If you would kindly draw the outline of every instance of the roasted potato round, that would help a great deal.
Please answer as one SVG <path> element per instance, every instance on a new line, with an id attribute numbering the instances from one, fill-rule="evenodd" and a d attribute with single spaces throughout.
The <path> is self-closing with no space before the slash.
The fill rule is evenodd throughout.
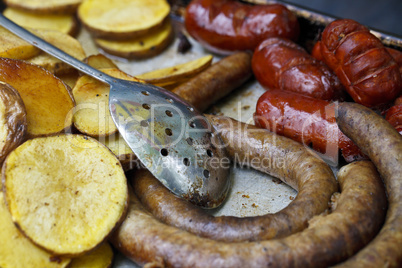
<path id="1" fill-rule="evenodd" d="M 29 140 L 10 153 L 4 162 L 2 176 L 6 201 L 13 220 L 23 233 L 36 244 L 56 255 L 77 256 L 93 249 L 105 239 L 124 217 L 127 205 L 128 192 L 125 174 L 117 158 L 103 145 L 94 139 L 80 135 L 68 134 Z"/>

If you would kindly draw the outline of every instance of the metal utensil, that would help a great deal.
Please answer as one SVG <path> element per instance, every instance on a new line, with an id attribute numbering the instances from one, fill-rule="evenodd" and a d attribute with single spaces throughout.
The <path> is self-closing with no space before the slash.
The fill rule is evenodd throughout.
<path id="1" fill-rule="evenodd" d="M 229 169 L 226 160 L 224 164 L 220 161 L 226 158 L 225 151 L 219 137 L 203 115 L 192 106 L 170 91 L 152 85 L 117 79 L 89 66 L 67 54 L 14 23 L 0 14 L 0 24 L 18 36 L 49 54 L 59 59 L 80 71 L 110 85 L 109 109 L 113 119 L 120 133 L 135 154 L 145 167 L 170 190 L 177 195 L 183 197 L 200 206 L 212 209 L 222 203 L 226 196 L 229 188 Z"/>

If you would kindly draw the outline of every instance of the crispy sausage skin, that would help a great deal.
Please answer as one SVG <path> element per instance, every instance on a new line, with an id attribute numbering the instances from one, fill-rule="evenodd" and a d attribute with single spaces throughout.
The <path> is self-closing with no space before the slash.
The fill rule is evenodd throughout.
<path id="1" fill-rule="evenodd" d="M 402 183 L 402 136 L 383 118 L 371 110 L 355 103 L 339 103 L 337 122 L 341 130 L 357 144 L 365 154 L 367 154 L 375 165 L 385 184 L 388 198 L 389 206 L 387 213 L 385 222 L 381 230 L 374 240 L 356 255 L 339 267 L 401 267 L 402 265 Z"/>
<path id="2" fill-rule="evenodd" d="M 338 78 L 324 63 L 315 59 L 301 47 L 295 43 L 289 40 L 281 38 L 270 38 L 265 40 L 258 46 L 254 52 L 252 60 L 252 68 L 256 78 L 263 87 L 267 89 L 277 89 L 291 91 L 315 98 L 329 100 L 342 99 L 344 94 L 343 87 Z"/>
<path id="3" fill-rule="evenodd" d="M 195 106 L 198 110 L 203 111 L 213 103 L 220 99 L 245 82 L 252 76 L 251 61 L 251 54 L 246 52 L 239 52 L 226 57 L 211 66 L 207 69 L 188 81 L 173 89 L 173 92 Z"/>
<path id="4" fill-rule="evenodd" d="M 391 102 L 401 93 L 402 87 L 402 81 L 398 65 L 385 48 L 379 39 L 370 33 L 369 29 L 355 21 L 348 19 L 341 19 L 331 23 L 323 30 L 321 41 L 321 51 L 324 62 L 334 71 L 354 101 L 368 107 L 378 108 Z"/>
<path id="5" fill-rule="evenodd" d="M 356 145 L 340 131 L 335 121 L 335 112 L 336 104 L 332 104 L 328 101 L 316 99 L 291 92 L 275 90 L 271 90 L 264 93 L 258 100 L 254 117 L 255 124 L 259 126 L 309 146 L 328 157 L 330 161 L 337 162 L 339 148 L 344 158 L 348 162 L 365 159 L 365 157 Z"/>
<path id="6" fill-rule="evenodd" d="M 210 122 L 214 125 L 227 147 L 228 156 L 239 164 L 249 166 L 280 179 L 298 191 L 298 195 L 292 203 L 284 209 L 276 213 L 261 216 L 240 218 L 227 216 L 215 217 L 199 208 L 189 204 L 170 194 L 168 190 L 161 184 L 156 182 L 152 176 L 138 176 L 132 181 L 134 190 L 143 205 L 156 217 L 164 222 L 203 237 L 207 237 L 216 240 L 229 242 L 242 241 L 252 241 L 283 237 L 306 228 L 309 219 L 323 212 L 328 207 L 328 203 L 333 192 L 337 191 L 337 185 L 331 169 L 327 164 L 302 145 L 289 139 L 256 127 L 242 123 L 227 117 L 218 117 L 207 115 Z"/>
<path id="7" fill-rule="evenodd" d="M 386 47 L 387 52 L 389 53 L 398 65 L 399 67 L 400 74 L 402 74 L 402 52 L 398 50 L 392 48 Z M 323 59 L 321 51 L 321 41 L 317 41 L 314 46 L 312 50 L 311 55 L 316 59 L 322 61 Z"/>
<path id="8" fill-rule="evenodd" d="M 231 0 L 193 0 L 188 6 L 186 10 L 185 21 L 185 26 L 189 34 L 203 45 L 213 51 L 227 54 L 234 51 L 243 50 L 254 50 L 260 42 L 269 37 L 273 37 L 277 36 L 295 40 L 299 37 L 299 24 L 296 16 L 284 6 L 279 4 L 265 5 L 254 5 L 246 4 Z"/>
<path id="9" fill-rule="evenodd" d="M 369 161 L 361 161 L 349 164 L 339 176 L 341 192 L 333 212 L 328 215 L 317 216 L 311 220 L 308 228 L 285 238 L 255 242 L 246 242 L 228 243 L 200 237 L 178 228 L 163 223 L 146 210 L 136 196 L 131 192 L 128 216 L 118 230 L 112 234 L 111 241 L 116 248 L 128 257 L 139 264 L 150 263 L 167 267 L 301 267 L 328 267 L 346 259 L 356 252 L 373 238 L 383 222 L 386 204 L 385 192 L 375 167 Z M 146 176 L 147 171 L 138 171 L 134 176 Z M 177 210 L 177 215 L 182 212 Z"/>

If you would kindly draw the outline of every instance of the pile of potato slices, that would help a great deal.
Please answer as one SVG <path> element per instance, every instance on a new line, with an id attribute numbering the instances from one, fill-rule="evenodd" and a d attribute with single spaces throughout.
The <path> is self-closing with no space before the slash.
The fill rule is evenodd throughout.
<path id="1" fill-rule="evenodd" d="M 125 217 L 128 201 L 128 193 L 125 172 L 138 164 L 131 150 L 119 134 L 111 118 L 108 108 L 109 87 L 89 76 L 78 73 L 75 69 L 26 42 L 0 26 L 0 132 L 2 139 L 0 146 L 0 159 L 2 166 L 2 180 L 0 195 L 0 239 L 8 242 L 0 244 L 0 267 L 111 267 L 114 253 L 106 239 Z M 120 21 L 112 21 L 113 13 L 122 10 L 112 10 L 107 1 L 53 0 L 32 1 L 5 0 L 7 6 L 4 15 L 50 43 L 78 59 L 114 77 L 172 88 L 188 80 L 210 66 L 213 58 L 209 55 L 183 64 L 132 76 L 120 70 L 114 61 L 100 54 L 87 55 L 82 45 L 75 37 L 80 30 L 78 18 L 100 48 L 112 54 L 129 58 L 142 58 L 156 55 L 168 46 L 173 36 L 171 23 L 168 19 L 170 8 L 167 2 L 154 0 L 151 6 L 148 1 L 121 1 L 113 8 L 124 8 L 131 16 L 134 10 L 143 16 L 138 18 L 147 24 L 131 22 L 127 26 L 115 27 Z M 94 5 L 105 7 L 103 11 L 112 12 L 101 19 L 105 24 L 95 22 L 99 14 L 92 13 Z"/>

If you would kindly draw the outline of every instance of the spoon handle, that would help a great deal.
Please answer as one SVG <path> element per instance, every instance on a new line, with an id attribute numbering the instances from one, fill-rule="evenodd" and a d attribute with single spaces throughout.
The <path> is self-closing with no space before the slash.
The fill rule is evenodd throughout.
<path id="1" fill-rule="evenodd" d="M 108 84 L 110 84 L 114 78 L 92 67 L 73 57 L 42 39 L 16 24 L 4 16 L 5 15 L 0 14 L 0 25 L 7 29 L 16 35 L 47 53 L 53 56 L 70 65 L 76 69 L 92 77 Z"/>

